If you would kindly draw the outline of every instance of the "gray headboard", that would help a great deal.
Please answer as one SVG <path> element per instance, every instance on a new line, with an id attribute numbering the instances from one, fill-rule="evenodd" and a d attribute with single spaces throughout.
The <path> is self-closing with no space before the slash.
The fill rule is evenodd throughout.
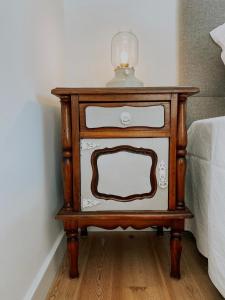
<path id="1" fill-rule="evenodd" d="M 225 67 L 220 57 L 221 51 L 220 47 L 214 43 L 209 34 L 209 32 L 221 24 L 225 23 L 225 0 L 179 0 L 179 20 L 178 24 L 179 30 L 179 83 L 182 85 L 193 85 L 201 88 L 201 93 L 196 96 L 191 98 L 188 103 L 188 107 L 187 122 L 189 126 L 194 120 L 218 116 L 225 115 Z"/>

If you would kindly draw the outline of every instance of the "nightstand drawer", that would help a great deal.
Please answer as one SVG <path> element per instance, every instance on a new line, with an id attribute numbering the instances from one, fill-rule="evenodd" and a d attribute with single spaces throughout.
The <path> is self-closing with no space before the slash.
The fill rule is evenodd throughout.
<path id="1" fill-rule="evenodd" d="M 161 102 L 159 103 L 156 102 L 152 103 L 112 103 L 90 104 L 81 104 L 81 128 L 85 130 L 86 129 L 109 128 L 141 128 L 145 127 L 149 129 L 153 128 L 156 129 L 160 129 L 165 127 L 165 125 L 169 123 L 169 104 Z"/>

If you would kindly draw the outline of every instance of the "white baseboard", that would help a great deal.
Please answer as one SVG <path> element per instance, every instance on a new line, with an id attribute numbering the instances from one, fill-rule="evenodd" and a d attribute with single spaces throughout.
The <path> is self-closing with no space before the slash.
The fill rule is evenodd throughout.
<path id="1" fill-rule="evenodd" d="M 34 279 L 32 284 L 27 293 L 24 299 L 25 300 L 43 300 L 45 299 L 54 279 L 61 264 L 66 250 L 66 240 L 64 232 L 62 231 L 56 240 L 51 250 L 45 260 L 39 271 Z"/>

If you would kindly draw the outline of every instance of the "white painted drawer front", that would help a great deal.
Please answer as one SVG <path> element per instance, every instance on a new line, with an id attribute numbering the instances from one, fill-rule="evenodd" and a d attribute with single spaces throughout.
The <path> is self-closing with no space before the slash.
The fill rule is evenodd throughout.
<path id="1" fill-rule="evenodd" d="M 90 106 L 86 107 L 85 111 L 86 119 L 86 124 L 87 128 L 115 127 L 121 128 L 134 127 L 149 127 L 160 128 L 164 126 L 165 120 L 165 116 L 164 118 L 165 113 L 163 105 L 155 105 L 153 106 L 134 107 L 130 106 L 112 107 Z"/>
<path id="2" fill-rule="evenodd" d="M 132 138 L 130 139 L 85 139 L 81 140 L 81 211 L 87 211 L 125 210 L 168 210 L 168 138 Z M 93 179 L 96 168 L 97 167 L 98 183 L 93 185 Z M 155 166 L 155 184 L 150 178 L 154 178 L 150 175 L 153 170 Z M 98 195 L 93 192 L 93 186 L 97 186 Z M 151 153 L 157 156 L 157 164 L 154 163 L 154 158 Z M 130 201 L 129 196 L 137 196 L 134 200 Z M 147 195 L 140 198 L 138 195 Z M 115 196 L 121 198 L 119 201 Z M 107 199 L 103 196 L 107 194 Z M 143 155 L 143 149 L 146 149 Z"/>

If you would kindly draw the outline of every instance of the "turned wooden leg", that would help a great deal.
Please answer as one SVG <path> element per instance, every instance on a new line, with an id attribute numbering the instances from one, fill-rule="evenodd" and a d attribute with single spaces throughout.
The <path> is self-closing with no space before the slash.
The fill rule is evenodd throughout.
<path id="1" fill-rule="evenodd" d="M 88 236 L 88 234 L 87 227 L 83 227 L 82 229 L 81 227 L 81 236 Z"/>
<path id="2" fill-rule="evenodd" d="M 172 229 L 171 232 L 170 248 L 171 254 L 171 274 L 170 272 L 171 277 L 175 278 L 180 279 L 180 261 L 182 249 L 181 238 L 181 232 L 174 229 Z"/>
<path id="3" fill-rule="evenodd" d="M 163 226 L 157 226 L 157 236 L 163 236 Z"/>
<path id="4" fill-rule="evenodd" d="M 79 248 L 78 233 L 78 229 L 76 228 L 77 229 L 72 229 L 66 230 L 67 240 L 67 246 L 69 258 L 69 264 L 70 272 L 69 270 L 70 278 L 74 278 L 79 276 L 78 269 L 78 252 Z"/>

